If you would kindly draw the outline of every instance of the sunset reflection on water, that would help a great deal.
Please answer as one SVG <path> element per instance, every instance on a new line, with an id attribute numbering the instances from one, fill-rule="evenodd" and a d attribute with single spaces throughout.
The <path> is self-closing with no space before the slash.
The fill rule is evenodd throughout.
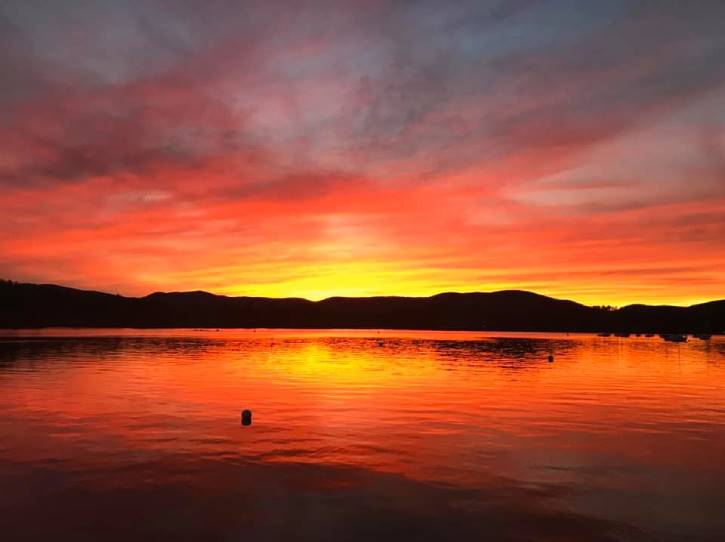
<path id="1" fill-rule="evenodd" d="M 725 533 L 725 390 L 725 339 L 669 344 L 657 338 L 602 338 L 584 335 L 442 332 L 243 330 L 39 330 L 0 336 L 0 486 L 0 527 L 4 540 L 106 540 L 174 538 L 194 540 L 369 539 L 620 540 L 722 540 Z M 240 426 L 240 410 L 248 408 L 255 412 L 252 426 Z"/>

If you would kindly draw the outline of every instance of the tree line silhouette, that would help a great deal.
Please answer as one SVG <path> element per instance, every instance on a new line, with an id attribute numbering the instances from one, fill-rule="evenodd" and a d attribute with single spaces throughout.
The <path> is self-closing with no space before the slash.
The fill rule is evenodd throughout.
<path id="1" fill-rule="evenodd" d="M 130 297 L 51 285 L 28 284 L 2 280 L 0 284 L 0 328 L 75 327 L 128 327 L 149 328 L 172 327 L 208 327 L 359 328 L 548 331 L 593 331 L 657 333 L 719 333 L 725 330 L 725 299 L 686 307 L 633 305 L 617 308 L 606 306 L 591 307 L 567 300 L 560 300 L 526 291 L 510 290 L 487 293 L 444 293 L 428 297 L 372 297 L 356 298 L 334 297 L 315 302 L 299 298 L 230 297 L 200 291 L 163 293 L 159 292 L 143 297 Z"/>

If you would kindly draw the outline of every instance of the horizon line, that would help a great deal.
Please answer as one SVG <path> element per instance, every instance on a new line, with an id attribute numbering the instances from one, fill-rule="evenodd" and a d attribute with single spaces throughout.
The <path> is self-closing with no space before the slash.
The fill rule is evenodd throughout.
<path id="1" fill-rule="evenodd" d="M 633 306 L 666 307 L 673 307 L 686 308 L 718 301 L 725 301 L 725 298 L 716 298 L 684 305 L 676 304 L 650 304 L 642 302 L 630 303 L 625 305 L 599 304 L 592 305 L 566 298 L 557 297 L 530 290 L 514 288 L 486 291 L 479 290 L 465 291 L 443 291 L 428 295 L 401 295 L 397 294 L 383 295 L 352 296 L 338 295 L 315 299 L 298 296 L 277 297 L 253 295 L 229 295 L 200 289 L 167 291 L 157 290 L 144 295 L 128 295 L 90 288 L 82 288 L 47 282 L 23 282 L 11 279 L 0 279 L 0 282 L 7 282 L 18 285 L 43 286 L 57 287 L 86 292 L 123 297 L 129 299 L 142 299 L 157 294 L 163 295 L 200 293 L 218 297 L 223 297 L 232 299 L 245 298 L 250 298 L 274 300 L 300 300 L 312 303 L 318 303 L 334 299 L 363 299 L 384 298 L 427 299 L 439 296 L 446 295 L 492 294 L 510 292 L 517 292 L 530 294 L 555 300 L 575 303 L 589 308 L 606 307 L 616 310 Z"/>

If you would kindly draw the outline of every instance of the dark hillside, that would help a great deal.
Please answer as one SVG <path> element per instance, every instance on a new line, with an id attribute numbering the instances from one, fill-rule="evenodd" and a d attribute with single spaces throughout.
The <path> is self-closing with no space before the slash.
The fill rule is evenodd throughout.
<path id="1" fill-rule="evenodd" d="M 164 293 L 160 292 L 137 298 L 49 285 L 23 284 L 0 280 L 0 327 L 9 328 L 65 326 L 70 327 L 248 327 L 440 329 L 547 331 L 592 331 L 667 332 L 722 332 L 725 328 L 725 300 L 686 307 L 631 305 L 618 310 L 606 310 L 524 291 L 512 290 L 487 293 L 444 293 L 428 297 L 378 297 L 356 298 L 335 297 L 316 302 L 298 298 L 227 297 L 201 291 Z"/>

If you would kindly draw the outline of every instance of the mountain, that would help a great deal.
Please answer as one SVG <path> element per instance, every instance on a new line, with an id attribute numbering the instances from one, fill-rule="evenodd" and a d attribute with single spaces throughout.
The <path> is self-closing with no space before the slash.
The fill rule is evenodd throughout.
<path id="1" fill-rule="evenodd" d="M 587 306 L 571 301 L 556 299 L 526 291 L 510 290 L 487 293 L 444 293 L 428 297 L 370 297 L 358 298 L 334 297 L 315 302 L 298 298 L 228 297 L 201 291 L 183 292 L 157 292 L 144 297 L 130 297 L 44 284 L 39 285 L 0 281 L 0 328 L 75 327 L 127 327 L 150 328 L 175 327 L 205 327 L 356 328 L 496 330 L 537 331 L 604 331 L 708 333 L 725 331 L 725 299 L 686 307 L 633 305 L 614 310 Z"/>

